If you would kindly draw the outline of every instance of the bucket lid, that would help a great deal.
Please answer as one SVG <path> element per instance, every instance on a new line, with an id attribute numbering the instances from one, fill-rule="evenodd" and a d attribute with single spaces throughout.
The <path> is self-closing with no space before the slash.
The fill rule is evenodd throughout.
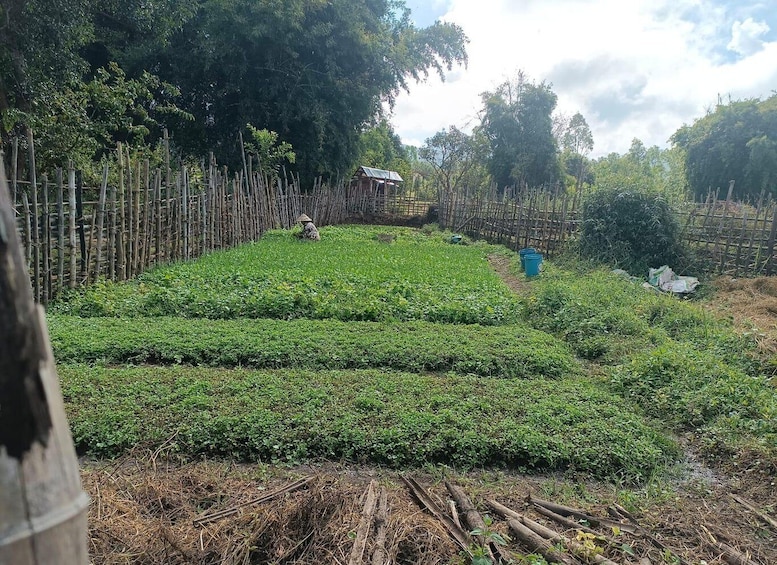
<path id="1" fill-rule="evenodd" d="M 308 222 L 312 222 L 312 220 L 310 217 L 303 213 L 298 217 L 297 222 L 301 222 L 303 223 Z"/>

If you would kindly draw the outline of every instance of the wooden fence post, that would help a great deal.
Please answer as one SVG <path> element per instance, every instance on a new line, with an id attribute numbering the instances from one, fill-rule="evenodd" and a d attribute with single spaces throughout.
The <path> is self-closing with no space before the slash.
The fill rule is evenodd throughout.
<path id="1" fill-rule="evenodd" d="M 65 221 L 64 206 L 64 197 L 63 176 L 62 169 L 58 167 L 56 175 L 57 195 L 57 270 L 56 295 L 61 295 L 64 283 L 65 247 L 65 234 L 64 225 Z"/>
<path id="2" fill-rule="evenodd" d="M 76 227 L 77 207 L 75 174 L 75 170 L 70 166 L 68 172 L 68 199 L 69 205 L 68 224 L 69 240 L 70 262 L 70 269 L 69 288 L 75 288 L 77 281 L 77 272 L 76 267 L 77 263 L 76 242 Z"/>
<path id="3" fill-rule="evenodd" d="M 48 305 L 51 295 L 51 260 L 50 253 L 51 247 L 50 228 L 49 199 L 48 195 L 49 189 L 47 176 L 44 174 L 42 178 L 43 183 L 42 192 L 42 251 L 43 273 L 42 289 L 41 304 Z"/>
<path id="4" fill-rule="evenodd" d="M 87 546 L 87 515 L 88 499 L 80 484 L 78 463 L 69 430 L 42 308 L 33 303 L 28 272 L 22 253 L 5 176 L 5 168 L 0 157 L 0 290 L 0 370 L 0 510 L 0 563 L 18 565 L 53 565 L 59 563 L 86 565 L 89 561 Z"/>

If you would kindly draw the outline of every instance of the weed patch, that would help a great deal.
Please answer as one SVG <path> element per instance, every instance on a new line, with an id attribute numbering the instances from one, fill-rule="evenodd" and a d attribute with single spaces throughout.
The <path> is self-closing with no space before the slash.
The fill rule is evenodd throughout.
<path id="1" fill-rule="evenodd" d="M 613 371 L 612 384 L 618 393 L 639 403 L 648 414 L 672 424 L 675 429 L 698 432 L 708 447 L 725 448 L 725 453 L 730 454 L 743 444 L 754 443 L 772 457 L 777 456 L 777 398 L 771 378 L 748 374 L 735 366 L 729 365 L 713 354 L 686 344 L 670 343 L 650 351 L 636 355 L 631 361 Z M 714 451 L 707 449 L 707 455 L 714 455 Z"/>

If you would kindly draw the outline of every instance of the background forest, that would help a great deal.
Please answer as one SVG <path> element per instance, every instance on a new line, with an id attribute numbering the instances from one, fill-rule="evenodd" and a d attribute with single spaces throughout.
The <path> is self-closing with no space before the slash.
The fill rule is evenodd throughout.
<path id="1" fill-rule="evenodd" d="M 38 140 L 37 165 L 43 171 L 73 163 L 89 177 L 120 140 L 151 156 L 164 128 L 168 128 L 177 158 L 197 164 L 211 152 L 223 163 L 238 167 L 242 156 L 240 134 L 268 173 L 286 165 L 308 186 L 315 177 L 347 178 L 358 164 L 397 170 L 420 195 L 433 195 L 438 189 L 475 191 L 508 186 L 564 186 L 569 192 L 608 189 L 648 191 L 673 202 L 700 197 L 735 180 L 734 198 L 754 199 L 777 188 L 777 95 L 764 100 L 720 100 L 706 115 L 679 129 L 670 139 L 670 148 L 648 147 L 635 138 L 628 152 L 590 159 L 595 143 L 583 114 L 560 115 L 552 83 L 537 82 L 518 70 L 512 79 L 483 94 L 479 122 L 470 128 L 452 125 L 428 139 L 422 148 L 404 146 L 390 125 L 392 102 L 411 83 L 467 63 L 466 36 L 457 25 L 439 22 L 424 28 L 414 26 L 404 0 L 161 0 L 151 3 L 138 0 L 7 0 L 0 8 L 0 134 L 5 151 L 16 137 L 24 145 L 28 127 Z"/>

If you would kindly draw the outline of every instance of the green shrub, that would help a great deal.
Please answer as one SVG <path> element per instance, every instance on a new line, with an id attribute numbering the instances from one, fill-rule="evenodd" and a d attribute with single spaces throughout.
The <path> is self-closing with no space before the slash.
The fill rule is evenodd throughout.
<path id="1" fill-rule="evenodd" d="M 657 194 L 616 189 L 606 189 L 594 192 L 587 197 L 583 206 L 581 227 L 578 244 L 582 257 L 621 268 L 633 274 L 646 277 L 650 267 L 656 268 L 665 264 L 678 268 L 684 255 L 679 236 L 679 226 L 667 202 Z"/>

